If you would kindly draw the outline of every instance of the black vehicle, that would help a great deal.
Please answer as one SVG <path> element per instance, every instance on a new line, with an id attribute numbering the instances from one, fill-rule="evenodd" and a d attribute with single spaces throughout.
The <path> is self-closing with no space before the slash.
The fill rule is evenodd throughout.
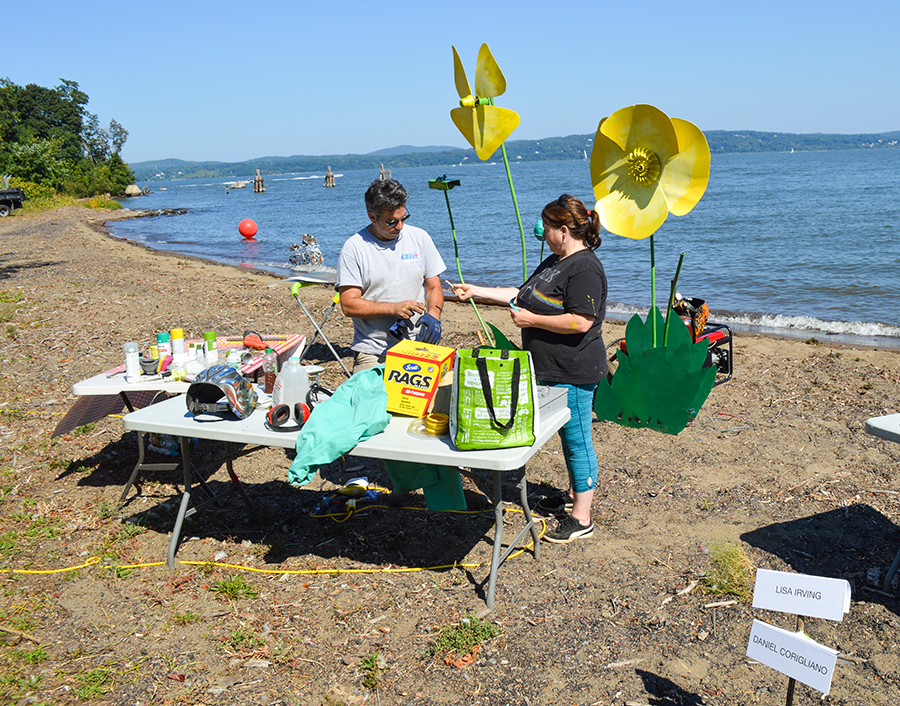
<path id="1" fill-rule="evenodd" d="M 21 208 L 26 197 L 24 191 L 19 188 L 13 188 L 11 189 L 0 189 L 0 217 L 11 215 L 16 208 Z"/>

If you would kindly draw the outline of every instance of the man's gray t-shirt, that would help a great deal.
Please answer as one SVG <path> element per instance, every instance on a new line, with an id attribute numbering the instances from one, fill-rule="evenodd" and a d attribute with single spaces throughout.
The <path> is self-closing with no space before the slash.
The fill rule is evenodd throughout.
<path id="1" fill-rule="evenodd" d="M 366 228 L 351 236 L 342 247 L 337 268 L 336 287 L 360 287 L 362 298 L 375 302 L 396 302 L 411 300 L 425 303 L 423 279 L 440 275 L 446 267 L 430 236 L 422 229 L 406 224 L 397 238 L 391 241 L 382 241 L 372 236 Z M 351 348 L 357 351 L 381 356 L 395 341 L 387 331 L 396 321 L 395 316 L 367 319 L 353 318 L 354 336 Z M 417 330 L 410 335 L 415 338 Z"/>

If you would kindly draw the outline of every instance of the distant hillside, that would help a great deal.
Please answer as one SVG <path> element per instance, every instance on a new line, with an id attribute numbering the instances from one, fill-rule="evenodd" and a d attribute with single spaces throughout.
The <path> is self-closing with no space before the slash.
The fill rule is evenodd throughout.
<path id="1" fill-rule="evenodd" d="M 447 166 L 477 159 L 474 150 L 448 147 L 422 147 L 400 146 L 362 155 L 344 155 L 265 157 L 236 163 L 218 162 L 192 162 L 176 159 L 148 161 L 129 164 L 138 181 L 163 180 L 185 178 L 211 178 L 250 177 L 258 169 L 264 174 L 307 172 L 324 172 L 328 166 L 337 171 L 380 168 L 382 163 L 388 169 L 423 166 Z M 897 148 L 900 143 L 900 131 L 875 134 L 844 135 L 840 134 L 804 134 L 711 130 L 706 133 L 712 153 L 774 152 Z M 580 160 L 590 156 L 593 134 L 546 138 L 539 140 L 513 140 L 505 144 L 510 161 L 541 161 Z M 499 151 L 489 161 L 501 160 Z"/>
<path id="2" fill-rule="evenodd" d="M 429 146 L 419 147 L 408 145 L 401 145 L 395 147 L 382 149 L 368 153 L 370 155 L 381 155 L 379 156 L 398 155 L 421 152 L 439 152 L 452 151 L 459 148 L 451 146 Z"/>

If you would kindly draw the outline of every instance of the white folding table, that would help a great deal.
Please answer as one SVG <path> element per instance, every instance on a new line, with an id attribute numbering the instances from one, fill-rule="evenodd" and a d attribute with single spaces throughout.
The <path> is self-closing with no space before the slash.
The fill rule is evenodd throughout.
<path id="1" fill-rule="evenodd" d="M 866 432 L 870 434 L 896 443 L 900 443 L 900 414 L 887 415 L 871 418 L 866 421 L 865 428 Z M 882 590 L 889 593 L 894 575 L 895 575 L 900 567 L 900 551 L 898 551 L 886 575 L 883 583 Z"/>
<path id="2" fill-rule="evenodd" d="M 490 450 L 460 451 L 454 448 L 448 436 L 423 438 L 409 433 L 410 417 L 394 416 L 384 431 L 359 444 L 348 453 L 355 456 L 441 465 L 450 467 L 471 478 L 492 501 L 495 515 L 495 533 L 487 599 L 487 606 L 492 609 L 498 569 L 524 536 L 530 532 L 534 545 L 534 557 L 540 559 L 539 535 L 527 501 L 526 463 L 570 418 L 564 389 L 539 386 L 540 426 L 533 446 Z M 217 467 L 224 462 L 232 482 L 227 492 L 239 492 L 249 509 L 250 502 L 232 467 L 232 460 L 266 446 L 295 448 L 298 432 L 276 432 L 265 427 L 265 411 L 257 408 L 249 418 L 240 421 L 232 415 L 191 415 L 182 398 L 174 398 L 127 414 L 122 421 L 126 430 L 169 434 L 180 438 L 183 464 L 183 492 L 167 554 L 168 567 L 174 568 L 174 559 L 179 543 L 183 521 L 217 498 L 212 498 L 191 508 L 192 477 L 188 439 L 197 438 L 223 441 L 226 455 L 206 467 Z M 503 486 L 516 486 L 527 523 L 506 551 L 502 551 L 503 527 L 502 490 Z M 481 479 L 469 469 L 481 469 L 493 471 L 493 489 L 487 489 Z M 503 480 L 504 471 L 515 471 L 515 482 Z M 232 444 L 253 445 L 235 452 Z"/>
<path id="3" fill-rule="evenodd" d="M 156 375 L 141 375 L 139 381 L 128 383 L 125 379 L 124 364 L 74 384 L 71 392 L 78 398 L 51 434 L 51 438 L 65 434 L 82 425 L 99 421 L 108 415 L 120 413 L 124 407 L 130 412 L 149 406 L 161 391 L 176 396 L 188 391 L 190 383 Z M 141 470 L 161 471 L 174 470 L 180 466 L 176 463 L 144 463 L 145 452 L 142 431 L 137 431 L 138 459 L 120 498 L 120 503 L 124 503 L 131 488 Z M 279 369 L 298 348 L 305 345 L 306 337 L 300 333 L 284 336 L 262 336 L 264 342 L 271 343 L 277 354 Z M 262 354 L 256 354 L 252 360 L 242 365 L 241 372 L 245 375 L 255 374 L 262 366 Z M 243 338 L 221 338 L 221 351 L 242 347 Z"/>

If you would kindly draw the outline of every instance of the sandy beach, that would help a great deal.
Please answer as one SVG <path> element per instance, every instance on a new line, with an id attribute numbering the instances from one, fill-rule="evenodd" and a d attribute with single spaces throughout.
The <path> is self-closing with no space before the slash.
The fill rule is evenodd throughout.
<path id="1" fill-rule="evenodd" d="M 753 618 L 794 631 L 795 617 L 750 607 L 750 601 L 704 591 L 717 546 L 739 545 L 754 567 L 846 579 L 852 585 L 852 607 L 841 622 L 807 618 L 804 631 L 813 639 L 842 653 L 828 697 L 798 683 L 793 704 L 897 704 L 900 700 L 897 588 L 883 593 L 880 579 L 900 547 L 900 446 L 865 434 L 866 418 L 900 412 L 900 353 L 896 350 L 737 334 L 734 379 L 714 388 L 697 419 L 676 437 L 596 421 L 593 431 L 600 467 L 593 537 L 568 545 L 543 545 L 541 561 L 525 551 L 502 566 L 493 613 L 484 606 L 494 515 L 426 513 L 420 492 L 338 522 L 309 516 L 323 495 L 356 475 L 390 487 L 379 462 L 339 458 L 302 489 L 286 483 L 292 454 L 269 448 L 234 462 L 257 511 L 250 517 L 236 498 L 186 524 L 175 571 L 163 564 L 179 496 L 178 473 L 148 472 L 122 508 L 118 497 L 136 459 L 135 438 L 115 415 L 51 441 L 53 428 L 74 402 L 72 384 L 121 363 L 124 340 L 148 345 L 155 332 L 181 326 L 187 335 L 314 332 L 284 283 L 264 273 L 159 252 L 111 237 L 103 223 L 135 214 L 72 209 L 0 219 L 0 463 L 0 553 L 4 570 L 0 625 L 8 638 L 0 651 L 0 693 L 8 703 L 189 704 L 716 704 L 784 704 L 788 678 L 744 655 Z M 502 631 L 459 667 L 430 651 L 439 632 L 473 613 L 489 620 Z M 565 470 L 555 438 L 528 465 L 528 478 L 535 499 L 565 486 Z M 477 322 L 470 307 L 448 302 L 443 314 L 445 346 L 477 346 Z M 336 311 L 324 330 L 349 365 L 350 322 Z M 310 359 L 323 366 L 322 382 L 335 387 L 344 377 L 325 347 L 317 344 Z M 333 291 L 309 286 L 303 297 L 312 312 L 325 311 Z M 504 309 L 486 308 L 485 317 L 518 341 Z M 624 337 L 624 323 L 605 323 L 606 341 Z M 197 459 L 213 458 L 218 446 L 200 441 Z M 237 577 L 254 590 L 228 594 Z M 229 482 L 221 470 L 209 480 L 214 488 Z M 481 507 L 476 491 L 467 485 L 471 508 Z M 522 516 L 508 513 L 511 530 Z"/>

